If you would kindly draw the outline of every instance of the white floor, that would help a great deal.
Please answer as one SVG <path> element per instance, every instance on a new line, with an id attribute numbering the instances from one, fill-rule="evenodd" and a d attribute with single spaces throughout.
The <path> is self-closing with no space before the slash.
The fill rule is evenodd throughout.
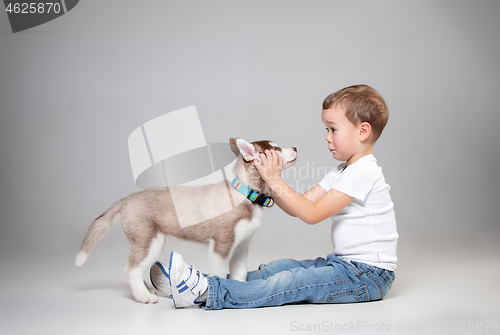
<path id="1" fill-rule="evenodd" d="M 276 334 L 299 333 L 425 333 L 432 329 L 437 333 L 499 333 L 500 299 L 497 280 L 500 276 L 500 247 L 495 236 L 479 236 L 467 239 L 465 235 L 445 236 L 400 236 L 399 262 L 396 281 L 389 295 L 382 301 L 358 304 L 330 305 L 298 305 L 242 310 L 205 311 L 199 308 L 175 310 L 170 299 L 161 297 L 159 305 L 143 305 L 132 301 L 122 270 L 126 257 L 126 245 L 123 238 L 115 232 L 102 244 L 113 245 L 113 249 L 98 247 L 87 263 L 81 269 L 72 265 L 74 254 L 65 254 L 44 264 L 38 255 L 27 255 L 17 258 L 2 256 L 2 284 L 0 290 L 0 334 L 180 334 L 181 330 L 188 334 Z M 252 248 L 249 265 L 254 266 L 274 252 Z M 170 249 L 181 248 L 198 251 L 203 249 L 174 240 L 169 245 Z M 184 258 L 193 258 L 188 251 Z M 478 250 L 472 255 L 469 250 Z"/>

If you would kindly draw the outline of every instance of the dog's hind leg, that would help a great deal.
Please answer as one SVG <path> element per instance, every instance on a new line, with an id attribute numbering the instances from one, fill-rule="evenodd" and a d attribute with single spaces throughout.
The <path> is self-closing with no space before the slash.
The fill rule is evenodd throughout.
<path id="1" fill-rule="evenodd" d="M 148 272 L 151 267 L 156 261 L 161 253 L 165 244 L 165 235 L 160 233 L 151 240 L 149 244 L 142 244 L 138 241 L 131 241 L 131 251 L 126 270 L 129 285 L 135 300 L 142 303 L 158 303 L 158 297 L 150 292 L 146 286 L 144 280 L 145 273 Z"/>
<path id="2" fill-rule="evenodd" d="M 164 237 L 164 242 L 163 247 L 162 247 L 160 252 L 155 259 L 153 263 L 146 271 L 147 271 L 146 275 L 147 279 L 145 280 L 145 284 L 148 289 L 150 292 L 151 293 L 157 295 L 159 291 L 158 291 L 154 288 L 152 283 L 151 281 L 150 272 L 151 268 L 154 264 L 158 260 L 160 256 L 162 251 L 164 250 L 165 246 L 168 242 L 168 235 L 163 235 Z"/>

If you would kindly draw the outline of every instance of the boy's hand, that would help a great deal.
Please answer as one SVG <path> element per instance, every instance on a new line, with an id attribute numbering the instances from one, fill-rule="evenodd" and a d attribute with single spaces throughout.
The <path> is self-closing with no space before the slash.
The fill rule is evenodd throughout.
<path id="1" fill-rule="evenodd" d="M 281 174 L 283 167 L 283 160 L 279 156 L 275 150 L 266 150 L 264 154 L 259 155 L 262 160 L 262 166 L 257 159 L 254 159 L 254 163 L 260 174 L 263 179 L 271 188 L 273 184 L 281 179 Z"/>

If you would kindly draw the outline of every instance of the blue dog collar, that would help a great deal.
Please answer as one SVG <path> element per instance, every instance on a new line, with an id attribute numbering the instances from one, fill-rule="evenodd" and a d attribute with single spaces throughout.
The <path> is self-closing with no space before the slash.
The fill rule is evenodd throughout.
<path id="1" fill-rule="evenodd" d="M 270 207 L 274 205 L 274 200 L 272 197 L 261 194 L 260 194 L 247 186 L 240 181 L 237 177 L 235 177 L 232 182 L 232 186 L 239 192 L 244 195 L 248 199 L 264 207 Z"/>

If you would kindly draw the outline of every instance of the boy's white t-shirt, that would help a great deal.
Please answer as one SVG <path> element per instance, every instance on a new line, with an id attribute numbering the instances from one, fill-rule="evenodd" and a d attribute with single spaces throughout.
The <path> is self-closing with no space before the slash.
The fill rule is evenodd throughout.
<path id="1" fill-rule="evenodd" d="M 370 154 L 361 158 L 354 163 L 346 167 L 344 163 L 333 169 L 320 181 L 319 185 L 328 192 L 333 188 L 345 194 L 355 198 L 350 204 L 332 217 L 332 239 L 336 256 L 350 260 L 357 261 L 389 270 L 395 270 L 397 258 L 396 253 L 398 236 L 395 217 L 394 206 L 389 193 L 390 187 L 385 181 L 382 170 L 377 164 L 375 157 Z"/>

